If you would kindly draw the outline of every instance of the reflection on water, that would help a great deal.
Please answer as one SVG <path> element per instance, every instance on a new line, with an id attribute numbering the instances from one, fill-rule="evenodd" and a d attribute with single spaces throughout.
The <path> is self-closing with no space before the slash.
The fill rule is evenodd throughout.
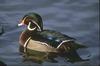
<path id="1" fill-rule="evenodd" d="M 41 63 L 40 64 L 46 61 L 49 62 L 53 63 L 57 63 L 59 61 L 55 59 L 58 57 L 61 57 L 65 59 L 66 61 L 64 62 L 69 62 L 73 63 L 78 62 L 86 61 L 89 59 L 82 59 L 76 51 L 76 50 L 69 51 L 71 50 L 67 51 L 69 52 L 64 51 L 66 52 L 62 51 L 59 53 L 53 53 L 47 52 L 49 53 L 43 52 L 41 52 L 33 50 L 27 49 L 27 52 L 22 53 L 21 51 L 21 53 L 23 57 L 24 61 L 32 61 L 37 63 Z"/>
<path id="2" fill-rule="evenodd" d="M 22 53 L 22 52 L 21 50 L 21 54 L 23 57 L 23 62 L 29 62 L 27 61 L 34 62 L 39 64 L 43 64 L 44 62 L 55 63 L 60 63 L 58 62 L 59 60 L 60 59 L 56 59 L 60 57 L 61 58 L 63 58 L 63 62 L 67 63 L 68 62 L 72 63 L 81 62 L 90 61 L 87 59 L 82 59 L 79 54 L 75 51 L 69 51 L 64 53 L 60 52 L 62 53 L 46 53 L 33 50 L 27 49 L 27 52 L 26 53 Z"/>
<path id="3" fill-rule="evenodd" d="M 24 27 L 19 28 L 17 25 L 18 24 L 20 20 L 23 16 L 24 15 L 29 12 L 36 12 L 40 14 L 43 18 L 44 26 L 44 28 L 49 29 L 55 30 L 61 32 L 77 39 L 77 41 L 79 41 L 81 42 L 89 48 L 85 49 L 81 49 L 77 51 L 80 56 L 84 59 L 88 58 L 91 60 L 87 61 L 72 63 L 62 61 L 65 60 L 59 57 L 55 59 L 58 60 L 58 63 L 50 63 L 45 61 L 42 65 L 43 66 L 98 66 L 99 62 L 99 42 L 98 38 L 99 33 L 98 29 L 99 27 L 98 22 L 98 0 L 53 0 L 35 0 L 37 1 L 31 0 L 26 0 L 28 1 L 22 0 L 0 0 L 0 25 L 2 24 L 4 31 L 5 29 L 4 34 L 0 35 L 0 60 L 4 62 L 9 66 L 13 65 L 14 66 L 42 66 L 39 64 L 37 64 L 33 62 L 21 62 L 23 61 L 23 57 L 20 54 L 18 48 L 19 50 L 19 44 L 18 39 L 20 34 L 23 29 L 24 31 Z M 0 33 L 2 33 L 1 31 Z"/>
<path id="4" fill-rule="evenodd" d="M 53 53 L 39 53 L 36 55 L 37 54 L 31 55 L 24 54 L 23 59 L 24 57 L 24 61 L 30 61 L 41 64 L 42 63 L 46 61 L 49 62 L 53 63 L 57 63 L 58 61 L 54 59 L 57 57 L 57 54 Z M 34 53 L 36 53 L 35 51 Z"/>

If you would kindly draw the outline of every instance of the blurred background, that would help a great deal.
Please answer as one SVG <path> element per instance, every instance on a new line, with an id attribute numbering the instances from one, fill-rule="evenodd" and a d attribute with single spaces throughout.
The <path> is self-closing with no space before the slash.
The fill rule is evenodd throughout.
<path id="1" fill-rule="evenodd" d="M 37 66 L 99 66 L 100 57 L 99 52 L 100 45 L 99 44 L 99 16 L 99 0 L 0 0 L 0 60 L 4 62 L 9 66 L 34 66 L 32 65 Z M 59 62 L 58 63 L 54 63 L 44 62 L 42 65 L 34 63 L 35 62 L 23 62 L 23 58 L 19 53 L 19 43 L 18 41 L 20 33 L 26 28 L 22 27 L 18 27 L 17 25 L 20 21 L 20 19 L 26 14 L 30 12 L 35 12 L 41 15 L 42 19 L 43 17 L 44 28 L 47 29 L 55 30 L 70 36 L 75 38 L 84 45 L 85 45 L 89 48 L 86 49 L 78 50 L 78 52 L 82 58 L 86 58 L 90 59 L 89 61 L 72 63 L 68 62 L 63 62 L 65 61 L 61 58 L 58 58 Z"/>

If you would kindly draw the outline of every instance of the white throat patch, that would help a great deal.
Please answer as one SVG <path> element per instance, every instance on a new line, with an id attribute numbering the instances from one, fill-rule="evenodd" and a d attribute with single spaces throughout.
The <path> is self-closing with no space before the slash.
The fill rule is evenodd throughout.
<path id="1" fill-rule="evenodd" d="M 31 21 L 37 26 L 39 31 L 41 31 L 41 27 L 33 20 Z"/>
<path id="2" fill-rule="evenodd" d="M 28 30 L 33 31 L 37 28 L 36 27 L 32 28 L 30 28 L 31 22 L 29 22 L 28 27 L 27 26 Z"/>

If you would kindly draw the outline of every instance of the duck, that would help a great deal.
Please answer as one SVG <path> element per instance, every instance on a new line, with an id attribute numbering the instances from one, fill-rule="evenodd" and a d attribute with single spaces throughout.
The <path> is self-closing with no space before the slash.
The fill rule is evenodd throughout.
<path id="1" fill-rule="evenodd" d="M 19 46 L 19 51 L 22 53 L 26 53 L 28 55 L 41 56 L 39 57 L 36 58 L 40 58 L 42 56 L 44 56 L 44 57 L 50 54 L 54 54 L 52 53 L 59 55 L 59 56 L 63 56 L 68 58 L 71 59 L 72 59 L 73 57 L 74 61 L 82 60 L 82 58 L 77 54 L 76 50 L 78 50 L 80 48 L 85 48 L 87 47 L 81 44 L 76 42 L 76 39 L 64 34 L 63 33 L 52 30 L 46 29 L 43 28 L 43 23 L 42 18 L 39 14 L 32 12 L 30 13 L 28 13 L 25 15 L 24 16 L 20 21 L 20 24 L 19 22 L 18 26 L 22 26 L 24 25 L 26 26 L 26 30 L 24 30 L 21 34 L 19 38 L 20 48 Z"/>

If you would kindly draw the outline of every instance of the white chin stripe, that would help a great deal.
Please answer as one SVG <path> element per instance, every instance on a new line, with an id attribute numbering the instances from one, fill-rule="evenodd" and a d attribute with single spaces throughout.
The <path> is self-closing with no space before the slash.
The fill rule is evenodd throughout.
<path id="1" fill-rule="evenodd" d="M 65 40 L 61 42 L 57 47 L 58 49 L 63 43 L 68 42 L 73 40 Z"/>
<path id="2" fill-rule="evenodd" d="M 32 20 L 33 23 L 37 26 L 39 31 L 41 31 L 41 29 L 39 25 L 34 21 Z"/>
<path id="3" fill-rule="evenodd" d="M 31 22 L 29 22 L 28 27 L 27 26 L 28 30 L 33 31 L 37 28 L 36 27 L 32 28 L 30 28 Z"/>

